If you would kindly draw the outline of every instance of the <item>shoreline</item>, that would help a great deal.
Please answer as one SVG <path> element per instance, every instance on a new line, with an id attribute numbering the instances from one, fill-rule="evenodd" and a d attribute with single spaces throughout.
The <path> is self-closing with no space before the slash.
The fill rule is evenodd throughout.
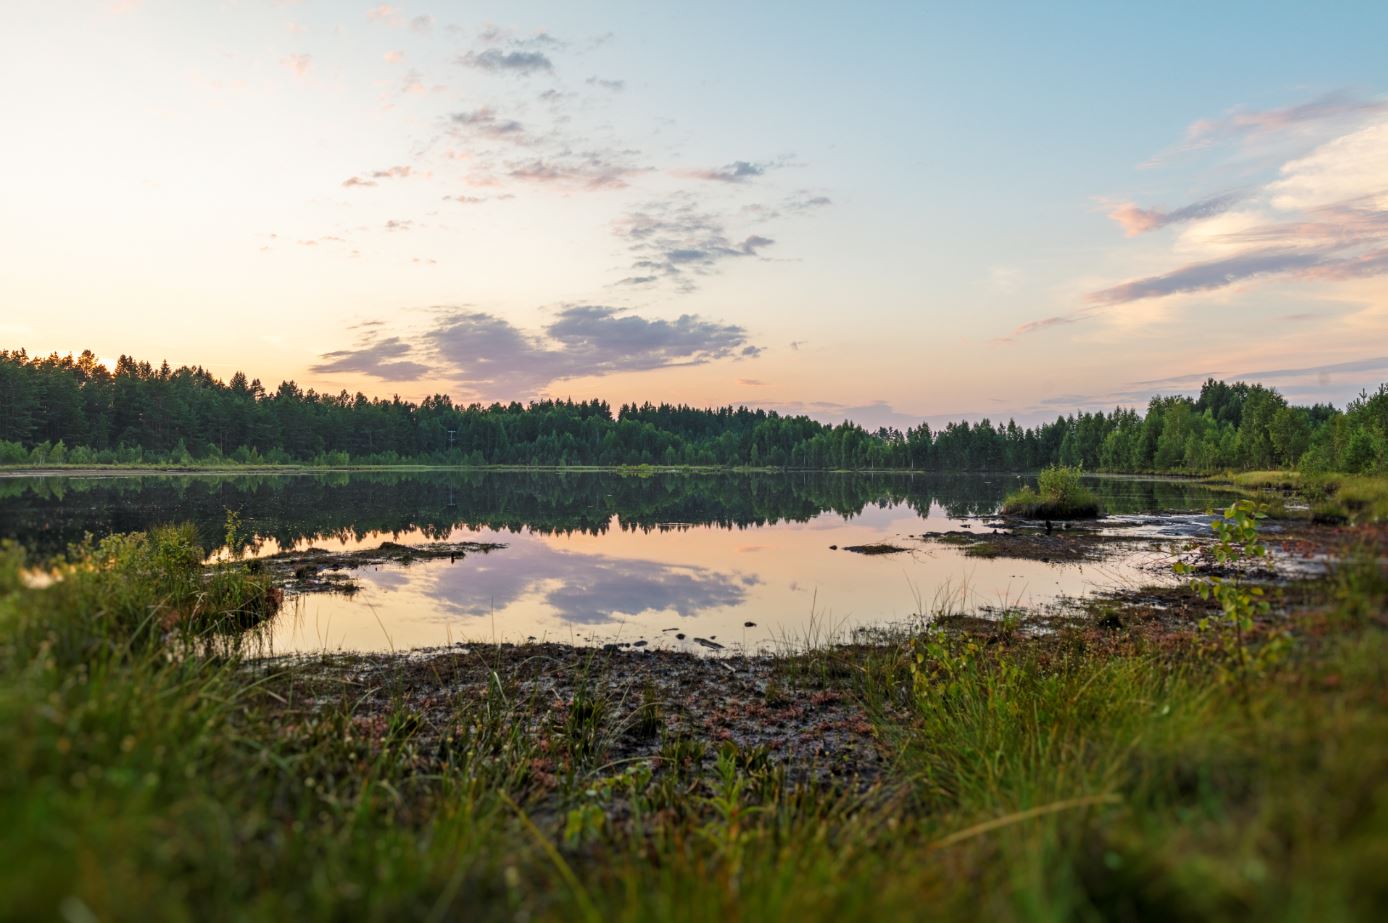
<path id="1" fill-rule="evenodd" d="M 756 466 L 687 466 L 639 465 L 592 466 L 518 465 L 349 465 L 338 466 L 292 465 L 161 466 L 157 465 L 0 466 L 0 478 L 72 477 L 77 478 L 164 476 L 301 475 L 341 473 L 420 472 L 478 472 L 605 473 L 638 476 L 649 474 L 811 474 L 921 476 L 1035 476 L 1035 470 L 977 470 L 886 468 L 799 468 Z M 1190 481 L 1233 486 L 1237 474 L 1211 475 L 1180 472 L 1116 472 L 1092 471 L 1083 476 L 1120 480 L 1157 480 Z"/>

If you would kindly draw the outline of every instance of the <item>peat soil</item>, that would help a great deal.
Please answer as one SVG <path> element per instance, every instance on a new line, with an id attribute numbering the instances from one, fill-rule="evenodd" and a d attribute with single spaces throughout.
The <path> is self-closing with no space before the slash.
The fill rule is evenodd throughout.
<path id="1" fill-rule="evenodd" d="M 860 692 L 865 664 L 907 656 L 911 632 L 901 628 L 857 635 L 848 643 L 787 654 L 750 656 L 722 649 L 704 655 L 629 645 L 578 647 L 555 643 L 471 644 L 390 654 L 333 654 L 252 660 L 246 668 L 258 674 L 258 688 L 289 725 L 350 703 L 351 720 L 366 737 L 383 735 L 401 713 L 413 715 L 413 745 L 423 772 L 447 756 L 463 707 L 492 702 L 538 747 L 531 775 L 542 786 L 558 786 L 564 771 L 563 741 L 572 739 L 576 721 L 589 725 L 586 738 L 611 766 L 645 763 L 658 775 L 675 759 L 694 763 L 695 774 L 713 773 L 719 749 L 729 744 L 785 774 L 787 780 L 863 792 L 883 775 L 887 750 L 873 736 L 873 722 Z M 1138 649 L 1169 651 L 1172 657 L 1189 656 L 1199 638 L 1195 625 L 1217 609 L 1186 586 L 1167 584 L 1121 590 L 1038 611 L 981 612 L 934 618 L 940 629 L 967 634 L 983 645 L 1058 644 L 1118 655 Z M 1361 554 L 1388 562 L 1388 525 L 1328 526 L 1302 521 L 1268 522 L 1264 535 L 1271 555 L 1239 576 L 1267 587 L 1270 626 L 1326 600 L 1333 563 Z M 1044 524 L 1015 524 L 1005 530 L 923 535 L 920 540 L 960 544 L 969 553 L 1065 562 L 1100 558 L 1137 542 L 1183 557 L 1199 573 L 1218 574 L 1208 539 L 1152 533 L 1167 527 L 1154 517 L 1152 522 L 1118 520 L 1098 527 L 1045 530 Z M 339 589 L 341 572 L 370 564 L 489 553 L 503 546 L 468 543 L 405 546 L 387 542 L 375 550 L 335 553 L 311 549 L 261 560 L 295 592 Z"/>
<path id="2" fill-rule="evenodd" d="M 543 641 L 525 644 L 463 644 L 402 654 L 333 655 L 252 660 L 261 695 L 269 696 L 286 724 L 311 720 L 316 713 L 348 703 L 362 737 L 384 736 L 393 717 L 408 714 L 415 727 L 412 741 L 422 773 L 448 757 L 450 744 L 460 733 L 460 715 L 474 714 L 479 703 L 491 703 L 537 750 L 529 775 L 542 787 L 559 785 L 578 724 L 587 746 L 611 767 L 646 762 L 658 775 L 676 761 L 693 762 L 694 776 L 712 772 L 720 749 L 728 744 L 784 774 L 785 781 L 863 792 L 881 778 L 886 761 L 864 706 L 843 682 L 854 668 L 847 648 L 824 660 L 759 656 L 706 656 L 667 650 L 577 647 Z"/>

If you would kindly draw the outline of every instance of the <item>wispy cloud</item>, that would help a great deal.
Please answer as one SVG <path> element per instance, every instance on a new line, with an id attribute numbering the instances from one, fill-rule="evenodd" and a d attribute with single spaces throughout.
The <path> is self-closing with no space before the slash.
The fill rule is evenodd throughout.
<path id="1" fill-rule="evenodd" d="M 1224 140 L 1287 130 L 1305 124 L 1322 122 L 1349 116 L 1359 116 L 1378 113 L 1388 110 L 1388 101 L 1359 98 L 1343 89 L 1325 94 L 1311 101 L 1291 106 L 1260 110 L 1234 109 L 1219 117 L 1199 120 L 1190 125 L 1186 134 L 1186 143 L 1193 147 L 1205 146 Z"/>
<path id="2" fill-rule="evenodd" d="M 512 163 L 507 167 L 507 176 L 516 181 L 575 189 L 614 189 L 626 187 L 632 177 L 644 171 L 644 168 L 616 160 L 601 151 L 582 154 L 566 154 Z"/>
<path id="3" fill-rule="evenodd" d="M 1222 259 L 1185 265 L 1169 272 L 1139 279 L 1090 293 L 1085 300 L 1092 305 L 1112 306 L 1149 298 L 1219 289 L 1255 277 L 1307 269 L 1323 263 L 1326 257 L 1321 253 L 1290 250 L 1267 250 L 1247 253 Z"/>
<path id="4" fill-rule="evenodd" d="M 410 177 L 414 169 L 408 165 L 397 165 L 381 170 L 376 170 L 366 174 L 352 176 L 342 182 L 342 187 L 372 187 L 378 185 L 379 180 Z"/>
<path id="5" fill-rule="evenodd" d="M 458 59 L 458 63 L 481 70 L 494 73 L 527 76 L 537 73 L 548 73 L 554 71 L 551 59 L 542 52 L 521 50 L 505 51 L 495 48 L 490 48 L 480 52 L 469 51 Z"/>
<path id="6" fill-rule="evenodd" d="M 1211 197 L 1170 211 L 1150 208 L 1142 208 L 1131 202 L 1121 203 L 1107 215 L 1122 227 L 1127 235 L 1131 237 L 1168 226 L 1210 217 L 1225 212 L 1240 201 L 1244 197 L 1236 192 Z"/>
<path id="7" fill-rule="evenodd" d="M 1388 111 L 1388 100 L 1362 97 L 1345 90 L 1336 90 L 1306 102 L 1290 106 L 1265 109 L 1234 108 L 1216 117 L 1199 119 L 1189 125 L 1181 142 L 1161 152 L 1141 166 L 1146 167 L 1160 166 L 1177 156 L 1230 144 L 1247 146 L 1294 137 L 1308 138 L 1314 142 L 1318 133 L 1341 128 Z"/>
<path id="8" fill-rule="evenodd" d="M 760 255 L 760 251 L 775 244 L 772 238 L 756 234 L 746 235 L 739 240 L 731 239 L 724 220 L 715 215 L 700 211 L 690 199 L 676 199 L 649 203 L 643 208 L 623 216 L 615 225 L 614 232 L 626 242 L 635 259 L 631 266 L 635 274 L 622 281 L 631 285 L 635 280 L 672 279 L 682 290 L 691 290 L 694 284 L 690 276 L 709 273 L 726 260 Z"/>
<path id="9" fill-rule="evenodd" d="M 594 76 L 590 76 L 585 82 L 588 86 L 593 86 L 613 92 L 622 92 L 625 88 L 625 81 L 620 79 L 605 79 Z"/>
<path id="10" fill-rule="evenodd" d="M 769 170 L 780 165 L 780 162 L 754 162 L 743 160 L 737 160 L 719 167 L 696 169 L 687 169 L 676 171 L 677 175 L 703 180 L 730 183 L 742 183 L 762 176 Z"/>
<path id="11" fill-rule="evenodd" d="M 1024 323 L 1015 328 L 1010 336 L 997 338 L 1001 342 L 1009 342 L 1014 338 L 1050 328 L 1078 323 L 1089 314 L 1082 311 L 1064 315 L 1056 315 Z"/>
<path id="12" fill-rule="evenodd" d="M 524 126 L 514 119 L 499 118 L 494 109 L 488 105 L 471 111 L 455 113 L 449 117 L 452 124 L 488 137 L 515 140 L 521 139 L 524 134 Z"/>

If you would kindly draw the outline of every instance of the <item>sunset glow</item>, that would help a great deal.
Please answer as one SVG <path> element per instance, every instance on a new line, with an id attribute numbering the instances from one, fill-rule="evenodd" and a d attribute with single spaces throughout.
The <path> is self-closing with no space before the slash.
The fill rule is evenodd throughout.
<path id="1" fill-rule="evenodd" d="M 874 425 L 984 416 L 1038 420 L 1079 409 L 1143 404 L 1153 392 L 1191 392 L 1207 375 L 1263 381 L 1295 400 L 1341 402 L 1388 375 L 1388 61 L 1381 52 L 1388 10 L 1365 4 L 1356 27 L 1252 4 L 1222 5 L 1194 35 L 1181 5 L 1125 11 L 1017 6 L 1002 23 L 964 8 L 885 5 L 851 14 L 828 6 L 724 7 L 286 3 L 149 3 L 20 4 L 0 45 L 11 77 L 4 110 L 15 130 L 0 152 L 9 181 L 0 246 L 0 338 L 7 347 L 193 364 L 326 391 L 490 401 L 546 396 L 755 405 Z M 1259 22 L 1258 44 L 1222 41 L 1244 19 Z M 1161 77 L 1140 63 L 1171 54 Z"/>

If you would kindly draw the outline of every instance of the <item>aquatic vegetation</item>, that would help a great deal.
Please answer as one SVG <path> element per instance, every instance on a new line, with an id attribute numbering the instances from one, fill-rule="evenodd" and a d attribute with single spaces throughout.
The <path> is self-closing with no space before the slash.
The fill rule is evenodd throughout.
<path id="1" fill-rule="evenodd" d="M 1034 519 L 1055 520 L 1089 519 L 1101 516 L 1103 511 L 1096 494 L 1081 483 L 1081 470 L 1077 467 L 1054 466 L 1044 469 L 1038 476 L 1038 488 L 1028 485 L 1008 495 L 1002 503 L 1003 514 Z"/>

